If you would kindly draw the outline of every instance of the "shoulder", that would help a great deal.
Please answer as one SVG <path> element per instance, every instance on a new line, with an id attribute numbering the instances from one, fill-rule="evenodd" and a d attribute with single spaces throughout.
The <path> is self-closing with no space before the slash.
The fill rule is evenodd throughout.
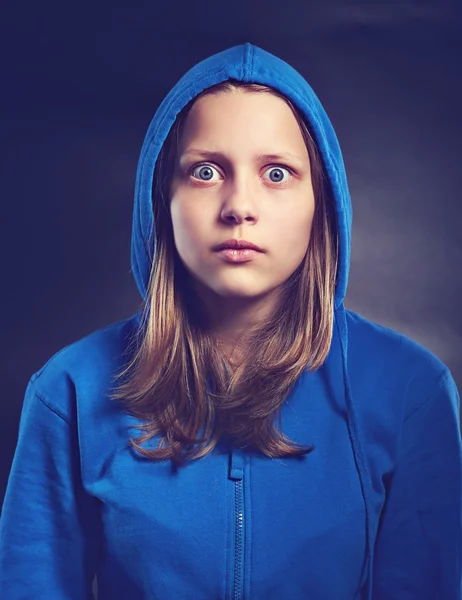
<path id="1" fill-rule="evenodd" d="M 452 376 L 448 368 L 442 360 L 426 347 L 405 335 L 388 327 L 370 320 L 350 310 L 346 310 L 348 333 L 348 373 L 353 385 L 360 386 L 372 393 L 384 395 L 391 401 L 399 399 L 404 411 L 403 417 L 406 418 L 449 382 L 453 384 Z"/>
<path id="2" fill-rule="evenodd" d="M 78 396 L 94 397 L 106 393 L 113 381 L 114 376 L 127 362 L 131 344 L 134 340 L 139 317 L 136 315 L 127 319 L 97 330 L 63 348 L 50 358 L 30 379 L 30 383 L 36 395 L 68 421 L 74 417 L 75 404 L 74 400 Z"/>
<path id="3" fill-rule="evenodd" d="M 373 321 L 351 310 L 346 310 L 349 351 L 352 357 L 359 357 L 368 364 L 377 363 L 397 366 L 404 363 L 408 372 L 425 369 L 437 375 L 448 369 L 440 358 L 426 347 L 407 336 L 382 324 Z"/>

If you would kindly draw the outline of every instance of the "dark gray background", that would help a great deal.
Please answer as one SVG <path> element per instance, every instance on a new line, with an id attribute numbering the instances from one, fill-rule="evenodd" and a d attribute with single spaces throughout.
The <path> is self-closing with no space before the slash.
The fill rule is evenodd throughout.
<path id="1" fill-rule="evenodd" d="M 414 2 L 281 2 L 261 1 L 250 3 L 196 3 L 164 5 L 154 2 L 127 3 L 126 7 L 96 3 L 90 8 L 73 9 L 65 2 L 22 2 L 2 9 L 0 19 L 1 201 L 2 311 L 0 499 L 3 495 L 14 451 L 23 396 L 28 379 L 54 352 L 97 328 L 126 317 L 138 309 L 140 300 L 130 270 L 131 211 L 137 161 L 147 126 L 162 98 L 188 68 L 210 54 L 249 40 L 291 63 L 311 83 L 331 118 L 343 149 L 354 207 L 353 248 L 347 307 L 405 334 L 428 347 L 450 367 L 460 389 L 462 385 L 462 330 L 461 301 L 462 229 L 461 179 L 462 34 L 460 4 L 437 0 Z"/>

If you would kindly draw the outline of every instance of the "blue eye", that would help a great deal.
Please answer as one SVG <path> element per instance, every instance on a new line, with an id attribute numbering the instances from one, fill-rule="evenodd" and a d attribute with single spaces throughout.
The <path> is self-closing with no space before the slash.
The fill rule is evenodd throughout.
<path id="1" fill-rule="evenodd" d="M 192 169 L 191 173 L 194 177 L 199 179 L 203 181 L 209 181 L 212 179 L 214 171 L 216 172 L 216 170 L 212 167 L 208 165 L 197 165 Z M 197 170 L 200 175 L 196 177 L 195 173 Z"/>
<path id="2" fill-rule="evenodd" d="M 215 168 L 210 165 L 200 164 L 195 166 L 191 169 L 190 173 L 193 177 L 202 181 L 212 181 L 214 173 L 218 174 Z M 274 166 L 269 168 L 266 172 L 270 172 L 270 178 L 271 182 L 276 183 L 286 182 L 288 180 L 288 176 L 284 181 L 284 173 L 289 174 L 289 178 L 292 173 L 288 167 L 278 166 Z"/>
<path id="3" fill-rule="evenodd" d="M 270 173 L 270 180 L 274 183 L 279 183 L 283 180 L 284 176 L 284 172 L 289 173 L 287 174 L 291 175 L 291 173 L 289 169 L 285 167 L 279 166 L 275 167 L 270 167 L 267 172 L 269 171 Z"/>

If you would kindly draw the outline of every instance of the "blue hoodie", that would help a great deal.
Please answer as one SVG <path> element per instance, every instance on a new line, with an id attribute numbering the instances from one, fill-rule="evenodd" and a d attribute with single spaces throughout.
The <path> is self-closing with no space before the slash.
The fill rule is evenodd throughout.
<path id="1" fill-rule="evenodd" d="M 153 225 L 151 193 L 156 157 L 179 110 L 204 89 L 228 78 L 270 85 L 287 95 L 310 122 L 334 193 L 340 239 L 339 277 L 335 293 L 334 333 L 328 357 L 319 370 L 302 374 L 282 408 L 282 431 L 293 441 L 315 447 L 303 458 L 275 459 L 238 449 L 212 453 L 173 472 L 169 462 L 151 462 L 129 448 L 128 439 L 136 431 L 126 426 L 138 422 L 108 397 L 114 373 L 124 364 L 124 352 L 139 323 L 139 315 L 99 330 L 60 351 L 30 379 L 24 400 L 17 443 L 0 521 L 0 597 L 4 600 L 86 600 L 92 597 L 92 580 L 97 573 L 99 599 L 214 600 L 461 600 L 462 526 L 461 519 L 462 473 L 459 397 L 451 372 L 434 354 L 402 335 L 344 308 L 349 268 L 352 210 L 343 160 L 334 129 L 311 87 L 290 65 L 248 42 L 211 56 L 190 69 L 171 90 L 158 109 L 145 137 L 137 173 L 133 224 L 132 267 L 141 296 L 145 297 L 150 269 L 149 247 Z"/>

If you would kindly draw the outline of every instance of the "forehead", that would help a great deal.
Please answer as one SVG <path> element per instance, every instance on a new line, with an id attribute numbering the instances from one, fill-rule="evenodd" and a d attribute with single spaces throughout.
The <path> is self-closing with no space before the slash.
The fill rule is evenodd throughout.
<path id="1" fill-rule="evenodd" d="M 225 143 L 231 146 L 238 144 L 273 144 L 277 142 L 296 146 L 300 149 L 301 145 L 305 146 L 299 124 L 291 108 L 283 99 L 268 92 L 255 92 L 238 89 L 231 91 L 221 92 L 200 97 L 193 105 L 186 119 L 182 136 L 182 144 L 183 148 L 193 141 L 202 140 L 206 143 Z"/>

